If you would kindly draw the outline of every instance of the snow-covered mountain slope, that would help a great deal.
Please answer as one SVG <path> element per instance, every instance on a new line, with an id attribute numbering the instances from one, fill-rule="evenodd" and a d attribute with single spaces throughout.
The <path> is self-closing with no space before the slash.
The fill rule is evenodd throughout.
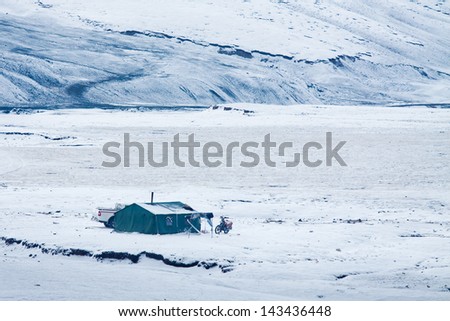
<path id="1" fill-rule="evenodd" d="M 219 102 L 247 102 L 289 104 L 294 103 L 358 104 L 363 103 L 448 103 L 450 99 L 450 7 L 447 1 L 372 0 L 368 1 L 316 1 L 260 0 L 220 1 L 154 0 L 110 1 L 66 0 L 24 1 L 1 0 L 0 5 L 0 37 L 2 46 L 0 60 L 0 105 L 88 105 L 111 104 L 206 105 Z"/>

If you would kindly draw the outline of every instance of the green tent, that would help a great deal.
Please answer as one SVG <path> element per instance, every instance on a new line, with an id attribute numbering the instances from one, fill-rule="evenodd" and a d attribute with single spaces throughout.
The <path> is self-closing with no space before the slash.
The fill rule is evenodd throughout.
<path id="1" fill-rule="evenodd" d="M 114 230 L 121 232 L 136 232 L 148 234 L 173 234 L 187 231 L 188 230 L 195 232 L 200 230 L 200 218 L 196 215 L 192 215 L 198 213 L 189 206 L 181 202 L 160 202 L 156 203 L 134 203 L 129 205 L 115 213 L 114 220 Z M 196 227 L 193 230 L 192 226 Z"/>

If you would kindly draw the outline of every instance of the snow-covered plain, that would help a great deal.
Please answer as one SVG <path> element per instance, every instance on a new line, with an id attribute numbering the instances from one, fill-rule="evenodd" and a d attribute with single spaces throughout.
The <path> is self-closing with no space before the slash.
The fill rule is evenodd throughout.
<path id="1" fill-rule="evenodd" d="M 0 113 L 0 144 L 0 299 L 129 300 L 292 300 L 296 299 L 327 300 L 450 299 L 450 208 L 450 118 L 448 109 L 366 107 L 370 105 L 417 105 L 449 107 L 450 99 L 450 10 L 448 1 L 261 0 L 209 1 L 27 0 L 0 0 Z M 268 132 L 277 143 L 293 142 L 299 152 L 309 140 L 325 144 L 326 132 L 333 132 L 333 141 L 348 141 L 340 153 L 348 166 L 285 168 L 286 157 L 275 157 L 278 166 L 237 167 L 241 157 L 235 155 L 234 167 L 188 167 L 140 168 L 134 156 L 131 167 L 104 168 L 102 146 L 109 141 L 123 142 L 123 133 L 130 133 L 132 141 L 161 145 L 178 133 L 185 138 L 192 133 L 199 142 L 261 142 Z M 230 216 L 236 225 L 230 235 L 177 235 L 155 236 L 115 232 L 90 219 L 99 206 L 148 201 L 153 190 L 157 201 L 182 200 L 196 209 L 222 215 Z M 228 108 L 174 108 L 207 106 L 216 103 L 227 104 Z M 323 157 L 323 149 L 312 156 Z M 148 110 L 149 106 L 170 107 Z"/>
<path id="2" fill-rule="evenodd" d="M 233 105 L 233 110 L 134 111 L 60 110 L 28 114 L 0 114 L 0 258 L 0 299 L 155 300 L 169 299 L 282 300 L 304 299 L 319 300 L 389 300 L 450 300 L 450 263 L 448 252 L 450 245 L 450 173 L 448 169 L 450 157 L 450 115 L 447 109 L 347 106 L 259 106 Z M 185 139 L 191 132 L 203 144 L 209 141 L 228 142 L 261 141 L 268 132 L 276 142 L 291 141 L 298 147 L 309 141 L 325 142 L 325 132 L 333 132 L 333 140 L 347 140 L 340 154 L 349 166 L 285 168 L 282 158 L 275 169 L 262 164 L 255 168 L 229 167 L 207 168 L 175 167 L 171 161 L 167 168 L 137 167 L 137 158 L 133 157 L 131 167 L 103 168 L 102 144 L 109 141 L 123 142 L 123 133 L 130 133 L 132 140 L 144 143 L 170 141 L 177 132 Z M 156 236 L 114 232 L 91 220 L 97 206 L 149 201 L 151 191 L 156 191 L 156 201 L 182 200 L 201 211 L 213 211 L 216 216 L 227 215 L 234 221 L 234 230 L 227 235 L 176 235 Z M 138 254 L 144 251 L 162 255 L 166 258 L 187 263 L 198 261 L 221 265 L 209 269 L 199 266 L 187 268 L 168 266 L 161 261 L 141 256 L 137 264 L 127 260 L 98 260 L 93 257 L 43 253 L 42 248 L 57 252 L 62 249 L 81 249 L 97 254 L 110 251 Z M 39 244 L 41 248 L 29 248 L 13 242 L 8 238 Z M 243 109 L 255 112 L 243 114 Z"/>
<path id="3" fill-rule="evenodd" d="M 181 105 L 205 105 L 234 102 L 283 104 L 302 103 L 348 104 L 450 103 L 450 54 L 450 9 L 447 1 L 425 0 L 418 1 L 402 0 L 338 1 L 324 0 L 292 1 L 270 0 L 198 1 L 176 0 L 169 1 L 69 0 L 1 0 L 0 5 L 0 37 L 1 41 L 0 70 L 0 106 L 97 105 Z"/>

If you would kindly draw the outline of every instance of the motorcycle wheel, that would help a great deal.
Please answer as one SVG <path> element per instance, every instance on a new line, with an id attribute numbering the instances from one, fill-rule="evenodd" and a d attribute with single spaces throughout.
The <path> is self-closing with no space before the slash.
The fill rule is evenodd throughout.
<path id="1" fill-rule="evenodd" d="M 224 229 L 223 228 L 224 234 L 228 234 L 228 233 L 230 230 L 226 227 Z"/>
<path id="2" fill-rule="evenodd" d="M 221 230 L 221 228 L 219 224 L 217 227 L 216 225 L 215 232 L 216 234 L 220 234 Z"/>

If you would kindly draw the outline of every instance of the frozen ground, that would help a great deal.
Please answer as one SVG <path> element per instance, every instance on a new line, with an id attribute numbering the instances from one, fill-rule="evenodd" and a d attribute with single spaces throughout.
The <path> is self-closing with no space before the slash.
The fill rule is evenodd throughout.
<path id="1" fill-rule="evenodd" d="M 450 115 L 447 109 L 322 106 L 272 106 L 234 105 L 235 110 L 171 111 L 134 112 L 130 111 L 66 110 L 27 114 L 0 114 L 0 299 L 156 300 L 169 299 L 242 299 L 407 300 L 450 300 L 450 294 L 450 210 L 450 173 L 448 169 L 450 157 Z M 333 139 L 348 141 L 340 153 L 349 166 L 285 168 L 281 158 L 276 169 L 261 165 L 252 169 L 237 167 L 199 168 L 170 166 L 166 168 L 138 167 L 134 157 L 131 167 L 102 168 L 102 145 L 109 141 L 123 141 L 123 132 L 130 133 L 132 140 L 144 143 L 170 141 L 177 132 L 185 139 L 190 132 L 203 144 L 213 140 L 226 144 L 233 141 L 261 141 L 268 132 L 276 142 L 291 141 L 298 147 L 311 140 L 324 143 L 325 132 L 333 132 Z M 182 200 L 197 209 L 230 216 L 235 224 L 231 234 L 211 237 L 207 234 L 161 236 L 115 233 L 90 219 L 96 207 L 149 200 L 150 191 L 156 191 L 156 200 Z M 209 269 L 202 267 L 172 267 L 142 254 L 136 264 L 129 260 L 97 259 L 91 256 L 64 255 L 71 249 L 85 250 L 96 256 L 108 251 L 136 254 L 146 252 L 161 255 L 172 262 L 219 264 Z M 255 112 L 243 114 L 243 109 Z"/>
<path id="2" fill-rule="evenodd" d="M 450 26 L 450 9 L 447 1 L 425 0 L 418 1 L 402 0 L 339 1 L 325 0 L 292 1 L 270 0 L 198 1 L 176 0 L 169 1 L 67 0 L 1 0 L 0 5 L 0 106 L 57 106 L 146 105 L 206 105 L 231 102 L 289 104 L 297 103 L 350 104 L 450 103 L 450 71 L 449 66 Z"/>

